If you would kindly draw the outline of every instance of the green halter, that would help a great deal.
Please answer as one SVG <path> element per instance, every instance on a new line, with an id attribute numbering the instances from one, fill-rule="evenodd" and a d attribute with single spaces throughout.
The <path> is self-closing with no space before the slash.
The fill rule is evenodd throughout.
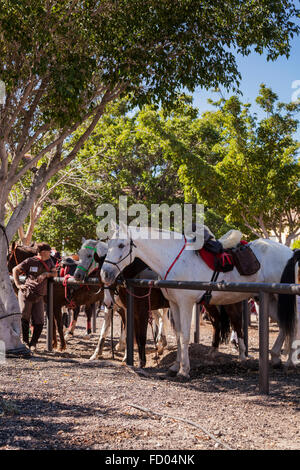
<path id="1" fill-rule="evenodd" d="M 94 261 L 94 256 L 93 259 L 89 267 L 90 268 L 86 268 L 82 266 L 78 265 L 77 264 L 77 268 L 85 272 L 88 272 L 91 268 L 92 264 L 95 262 L 96 265 L 95 259 Z M 91 246 L 88 245 L 82 248 L 86 249 L 90 249 L 96 253 L 97 253 L 97 249 Z"/>

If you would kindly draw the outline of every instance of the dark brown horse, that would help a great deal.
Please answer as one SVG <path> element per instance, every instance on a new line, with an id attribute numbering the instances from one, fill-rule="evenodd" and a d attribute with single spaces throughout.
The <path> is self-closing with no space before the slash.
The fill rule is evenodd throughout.
<path id="1" fill-rule="evenodd" d="M 68 306 L 71 299 L 75 306 L 79 307 L 83 304 L 85 307 L 85 312 L 87 316 L 87 329 L 89 326 L 92 313 L 92 304 L 98 301 L 98 302 L 102 303 L 104 295 L 102 290 L 99 292 L 99 286 L 79 286 L 72 290 L 72 294 L 66 294 L 65 287 L 60 284 L 54 283 L 53 290 L 54 299 L 53 308 L 54 319 L 53 332 L 53 348 L 57 348 L 57 337 L 56 330 L 58 331 L 60 342 L 60 350 L 62 351 L 66 349 L 66 343 L 63 330 L 62 309 L 63 306 Z M 19 246 L 13 243 L 8 256 L 8 269 L 11 274 L 13 268 L 24 260 L 37 254 L 36 248 L 35 246 L 27 247 Z"/>
<path id="2" fill-rule="evenodd" d="M 133 294 L 135 296 L 134 309 L 134 332 L 139 354 L 139 367 L 145 367 L 146 363 L 146 355 L 145 350 L 149 317 L 150 311 L 168 307 L 169 303 L 164 297 L 160 289 L 154 289 L 149 293 L 149 288 L 135 288 Z M 111 294 L 110 299 L 114 297 L 117 304 L 125 309 L 127 308 L 127 288 L 116 283 L 109 290 Z M 105 339 L 110 323 L 110 312 L 107 312 L 96 350 L 90 359 L 99 359 L 102 355 L 103 347 Z M 124 280 L 136 277 L 142 271 L 148 266 L 137 258 L 130 266 L 126 267 L 122 275 Z M 83 280 L 85 277 L 80 270 L 76 270 L 74 274 L 75 278 Z M 121 315 L 125 325 L 126 321 L 124 314 Z M 99 284 L 104 286 L 99 276 Z M 112 307 L 112 304 L 107 303 L 107 307 Z M 89 240 L 89 244 L 92 245 L 91 240 Z"/>
<path id="3" fill-rule="evenodd" d="M 66 350 L 66 343 L 63 331 L 63 323 L 61 310 L 63 306 L 68 306 L 70 301 L 77 306 L 76 312 L 78 315 L 80 306 L 84 304 L 88 323 L 89 324 L 92 314 L 92 305 L 97 302 L 103 304 L 104 294 L 103 285 L 100 280 L 101 259 L 98 259 L 99 265 L 98 269 L 90 274 L 90 277 L 98 277 L 100 285 L 91 286 L 71 287 L 71 291 L 66 294 L 65 287 L 60 284 L 54 283 L 53 288 L 53 295 L 54 299 L 53 308 L 54 317 L 53 336 L 53 347 L 57 348 L 57 341 L 56 328 L 60 338 L 60 351 Z M 146 335 L 149 315 L 148 314 L 148 303 L 147 299 L 141 300 L 136 302 L 135 313 L 135 334 L 138 347 L 141 367 L 146 363 L 145 351 Z M 36 247 L 24 247 L 13 244 L 8 257 L 8 268 L 11 273 L 13 267 L 29 257 L 37 255 Z M 155 309 L 166 306 L 166 301 L 159 290 L 153 293 L 151 302 Z M 127 278 L 134 277 L 134 275 L 144 269 L 146 265 L 142 262 L 138 262 L 127 270 Z M 121 303 L 126 306 L 126 289 L 119 287 L 120 299 Z M 117 310 L 121 317 L 124 325 L 126 321 L 125 314 L 121 304 Z M 101 352 L 102 350 L 105 337 L 101 342 Z M 136 294 L 143 296 L 145 289 L 142 289 L 143 292 Z"/>
<path id="4" fill-rule="evenodd" d="M 225 343 L 229 341 L 230 327 L 237 333 L 238 340 L 243 340 L 244 338 L 242 320 L 242 302 L 234 304 L 230 304 L 222 306 L 210 305 L 204 307 L 213 326 L 212 353 L 213 355 L 218 350 L 220 343 Z M 245 351 L 243 346 L 243 342 L 239 341 L 239 355 L 241 360 L 245 359 L 244 355 Z"/>

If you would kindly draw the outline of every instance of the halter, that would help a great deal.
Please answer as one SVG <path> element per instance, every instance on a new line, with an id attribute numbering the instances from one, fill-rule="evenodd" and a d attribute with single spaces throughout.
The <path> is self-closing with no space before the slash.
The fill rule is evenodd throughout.
<path id="1" fill-rule="evenodd" d="M 130 248 L 128 254 L 124 256 L 124 257 L 117 262 L 113 262 L 105 259 L 105 263 L 107 263 L 117 267 L 120 273 L 122 273 L 122 272 L 118 265 L 129 256 L 130 256 L 130 265 L 132 262 L 131 256 L 132 254 L 132 248 L 136 246 L 132 239 L 130 239 Z"/>
<path id="2" fill-rule="evenodd" d="M 16 253 L 16 251 L 18 247 L 17 245 L 16 245 L 12 252 L 11 252 L 8 260 L 8 264 L 11 260 L 13 256 L 14 258 L 17 266 L 19 264 Z"/>
<path id="3" fill-rule="evenodd" d="M 87 273 L 89 272 L 93 263 L 97 264 L 94 258 L 95 258 L 95 254 L 97 254 L 97 249 L 91 246 L 88 245 L 83 247 L 85 249 L 89 249 L 93 251 L 95 253 L 90 264 L 88 268 L 86 268 L 80 265 L 77 265 L 77 268 Z"/>

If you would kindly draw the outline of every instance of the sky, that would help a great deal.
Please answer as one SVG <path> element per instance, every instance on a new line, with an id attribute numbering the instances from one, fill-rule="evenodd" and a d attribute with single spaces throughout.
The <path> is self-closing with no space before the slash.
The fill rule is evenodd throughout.
<path id="1" fill-rule="evenodd" d="M 255 100 L 258 94 L 260 85 L 262 83 L 269 87 L 278 95 L 279 101 L 285 102 L 289 102 L 300 97 L 300 36 L 293 39 L 289 58 L 284 57 L 280 57 L 274 62 L 266 60 L 266 55 L 260 55 L 256 53 L 251 53 L 248 57 L 236 56 L 237 60 L 238 68 L 242 76 L 240 88 L 243 94 L 240 98 L 243 102 L 247 102 L 252 104 L 251 110 L 257 113 L 258 119 L 263 116 L 258 106 L 256 105 Z M 194 101 L 194 105 L 199 108 L 200 114 L 204 111 L 214 109 L 213 107 L 207 104 L 207 99 L 210 98 L 217 100 L 220 96 L 215 93 L 197 88 L 193 95 Z M 226 98 L 233 94 L 221 88 L 222 94 Z M 300 128 L 295 136 L 300 141 L 300 130 Z M 296 117 L 300 120 L 300 114 Z M 292 88 L 293 84 L 297 88 Z"/>

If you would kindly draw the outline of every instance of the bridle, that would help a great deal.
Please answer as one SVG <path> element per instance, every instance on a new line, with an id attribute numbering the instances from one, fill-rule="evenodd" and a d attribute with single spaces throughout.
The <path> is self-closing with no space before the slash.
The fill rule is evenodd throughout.
<path id="1" fill-rule="evenodd" d="M 95 259 L 95 255 L 97 255 L 98 256 L 96 248 L 88 245 L 87 245 L 82 248 L 87 249 L 89 249 L 93 251 L 94 251 L 94 257 L 93 255 L 92 260 L 88 268 L 85 268 L 85 267 L 78 264 L 77 267 L 77 269 L 84 271 L 85 273 L 89 273 L 90 270 L 93 263 L 97 264 L 97 261 Z"/>
<path id="2" fill-rule="evenodd" d="M 105 259 L 105 263 L 107 263 L 117 267 L 119 271 L 120 275 L 122 272 L 120 268 L 119 269 L 119 264 L 129 256 L 130 256 L 130 265 L 132 262 L 132 251 L 134 246 L 136 249 L 136 246 L 132 239 L 130 239 L 130 248 L 128 253 L 122 258 L 117 262 L 115 262 L 108 260 Z"/>
<path id="3" fill-rule="evenodd" d="M 16 245 L 9 255 L 8 264 L 11 260 L 13 256 L 14 258 L 17 266 L 19 263 L 17 258 L 16 251 L 18 246 Z"/>

